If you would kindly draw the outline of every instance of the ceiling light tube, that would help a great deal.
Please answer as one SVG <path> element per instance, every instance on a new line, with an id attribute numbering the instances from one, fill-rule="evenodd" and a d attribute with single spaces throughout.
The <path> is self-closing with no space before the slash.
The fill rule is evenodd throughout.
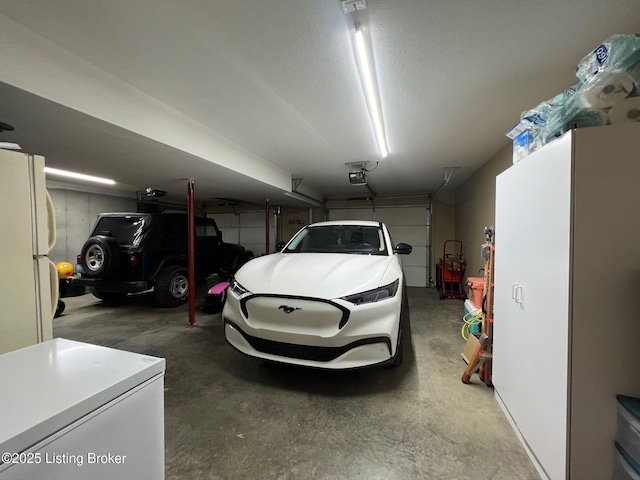
<path id="1" fill-rule="evenodd" d="M 116 183 L 114 180 L 84 174 L 68 171 L 48 167 L 44 167 L 44 171 L 48 174 L 62 176 L 76 179 L 105 184 L 112 185 Z"/>
<path id="2" fill-rule="evenodd" d="M 11 142 L 0 142 L 0 149 L 17 150 L 21 150 L 21 146 L 19 144 Z"/>
<path id="3" fill-rule="evenodd" d="M 358 23 L 355 30 L 355 36 L 356 56 L 359 64 L 360 70 L 370 114 L 379 151 L 383 159 L 387 157 L 389 153 L 382 119 L 381 110 L 373 78 L 373 74 L 369 60 L 362 30 Z"/>

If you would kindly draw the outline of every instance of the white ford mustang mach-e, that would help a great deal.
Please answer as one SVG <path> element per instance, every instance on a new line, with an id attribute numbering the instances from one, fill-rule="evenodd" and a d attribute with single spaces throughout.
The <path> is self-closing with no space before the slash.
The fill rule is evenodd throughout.
<path id="1" fill-rule="evenodd" d="M 333 221 L 312 224 L 303 228 L 277 253 L 253 259 L 238 271 L 230 285 L 222 315 L 226 340 L 240 352 L 256 357 L 286 363 L 331 369 L 347 369 L 388 363 L 397 366 L 402 362 L 401 322 L 404 288 L 404 276 L 398 255 L 411 253 L 412 246 L 402 243 L 394 246 L 386 226 L 380 222 L 362 221 Z"/>

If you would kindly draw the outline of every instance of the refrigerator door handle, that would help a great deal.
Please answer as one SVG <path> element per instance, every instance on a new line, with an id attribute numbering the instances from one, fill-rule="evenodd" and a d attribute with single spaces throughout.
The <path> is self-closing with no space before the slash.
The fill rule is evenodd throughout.
<path id="1" fill-rule="evenodd" d="M 51 251 L 54 246 L 56 242 L 56 229 L 55 210 L 54 205 L 49 192 L 45 190 L 46 194 L 47 217 L 48 225 L 48 251 Z"/>
<path id="2" fill-rule="evenodd" d="M 51 302 L 51 316 L 48 318 L 53 318 L 57 309 L 57 305 L 59 300 L 59 274 L 55 264 L 50 260 L 48 259 L 49 264 L 50 276 Z"/>

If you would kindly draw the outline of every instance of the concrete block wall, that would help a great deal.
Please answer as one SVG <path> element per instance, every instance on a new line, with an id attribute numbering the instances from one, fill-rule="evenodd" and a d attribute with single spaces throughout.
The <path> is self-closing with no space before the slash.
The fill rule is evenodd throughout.
<path id="1" fill-rule="evenodd" d="M 81 192 L 72 190 L 58 189 L 49 187 L 48 190 L 52 198 L 56 214 L 57 238 L 56 243 L 49 256 L 53 262 L 67 261 L 75 265 L 77 255 L 81 253 L 82 246 L 88 237 L 95 223 L 97 214 L 105 212 L 136 212 L 136 198 L 127 198 L 94 193 Z"/>

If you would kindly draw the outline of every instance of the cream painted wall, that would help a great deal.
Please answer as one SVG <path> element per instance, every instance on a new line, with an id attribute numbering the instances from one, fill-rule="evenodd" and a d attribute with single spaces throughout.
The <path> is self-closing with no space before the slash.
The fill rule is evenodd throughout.
<path id="1" fill-rule="evenodd" d="M 512 165 L 512 145 L 509 143 L 462 184 L 456 189 L 455 228 L 456 238 L 463 241 L 467 260 L 466 276 L 482 276 L 480 269 L 484 267 L 484 263 L 480 255 L 480 246 L 485 243 L 486 238 L 483 232 L 485 226 L 492 226 L 495 222 L 495 188 L 496 176 Z"/>

